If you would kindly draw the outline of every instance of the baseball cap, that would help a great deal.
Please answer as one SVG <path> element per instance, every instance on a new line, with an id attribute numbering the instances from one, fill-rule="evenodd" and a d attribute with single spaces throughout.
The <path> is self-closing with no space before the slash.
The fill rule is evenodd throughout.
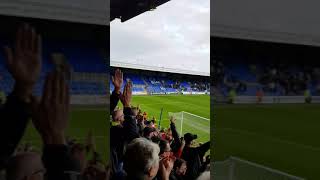
<path id="1" fill-rule="evenodd" d="M 193 140 L 197 139 L 197 135 L 195 134 L 187 133 L 185 134 L 184 135 L 184 140 L 187 142 L 191 142 Z"/>

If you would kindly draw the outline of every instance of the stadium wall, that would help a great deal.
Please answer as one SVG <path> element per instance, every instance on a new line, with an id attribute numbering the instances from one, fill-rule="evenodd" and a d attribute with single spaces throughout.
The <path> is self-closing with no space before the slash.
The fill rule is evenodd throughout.
<path id="1" fill-rule="evenodd" d="M 178 94 L 180 93 L 174 92 L 161 92 L 157 93 L 153 92 L 149 95 L 163 95 L 174 94 Z"/>
<path id="2" fill-rule="evenodd" d="M 208 92 L 195 92 L 191 91 L 193 92 L 182 92 L 182 94 L 186 95 L 190 94 L 188 95 L 202 95 L 211 94 Z"/>
<path id="3" fill-rule="evenodd" d="M 70 100 L 72 105 L 104 105 L 109 104 L 109 100 L 110 101 L 108 97 L 103 95 L 73 95 Z"/>
<path id="4" fill-rule="evenodd" d="M 177 94 L 175 95 L 181 94 L 181 93 L 175 92 L 169 92 L 163 93 L 165 92 L 157 93 L 153 93 L 149 94 L 145 92 L 133 92 L 133 95 L 172 95 Z M 210 93 L 208 92 L 183 92 L 182 91 L 182 95 L 210 95 Z"/>
<path id="5" fill-rule="evenodd" d="M 303 96 L 264 96 L 261 103 L 264 104 L 272 104 L 276 103 L 281 104 L 292 104 L 301 103 L 305 103 L 305 97 Z M 234 104 L 256 104 L 257 102 L 257 97 L 255 96 L 237 96 L 234 100 Z M 314 96 L 312 98 L 312 102 L 310 103 L 320 103 L 320 96 Z"/>
<path id="6" fill-rule="evenodd" d="M 136 95 L 147 95 L 147 93 L 145 92 L 134 92 L 131 94 Z"/>

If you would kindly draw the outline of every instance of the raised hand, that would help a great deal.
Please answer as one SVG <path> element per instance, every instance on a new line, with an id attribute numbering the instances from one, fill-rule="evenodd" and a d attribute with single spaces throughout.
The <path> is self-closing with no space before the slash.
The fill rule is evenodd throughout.
<path id="1" fill-rule="evenodd" d="M 131 107 L 130 104 L 131 104 L 132 94 L 132 82 L 129 81 L 125 86 L 124 90 L 121 96 L 120 95 L 120 99 L 124 107 Z"/>
<path id="2" fill-rule="evenodd" d="M 118 69 L 115 71 L 115 75 L 113 76 L 112 77 L 112 82 L 115 88 L 115 92 L 120 93 L 120 91 L 123 81 L 123 74 L 120 69 Z"/>
<path id="3" fill-rule="evenodd" d="M 170 122 L 174 124 L 176 120 L 172 115 L 170 118 Z"/>
<path id="4" fill-rule="evenodd" d="M 171 172 L 173 168 L 175 159 L 173 158 L 168 157 L 163 159 L 162 159 L 159 164 L 159 173 L 162 178 L 162 180 L 169 180 L 169 177 Z"/>
<path id="5" fill-rule="evenodd" d="M 13 49 L 9 47 L 5 47 L 6 61 L 9 72 L 10 72 L 15 80 L 15 90 L 19 90 L 19 92 L 24 93 L 29 96 L 32 92 L 34 86 L 40 75 L 41 69 L 42 59 L 41 61 L 42 45 L 41 36 L 35 32 L 35 29 L 26 24 L 18 29 L 16 37 L 15 48 Z"/>
<path id="6" fill-rule="evenodd" d="M 59 72 L 55 72 L 49 74 L 46 79 L 43 95 L 41 102 L 39 104 L 35 99 L 33 102 L 33 113 L 32 120 L 33 118 L 33 123 L 35 127 L 42 137 L 45 144 L 65 144 L 65 138 L 64 133 L 67 127 L 68 121 L 69 111 L 70 97 L 69 92 L 69 88 L 63 75 Z"/>

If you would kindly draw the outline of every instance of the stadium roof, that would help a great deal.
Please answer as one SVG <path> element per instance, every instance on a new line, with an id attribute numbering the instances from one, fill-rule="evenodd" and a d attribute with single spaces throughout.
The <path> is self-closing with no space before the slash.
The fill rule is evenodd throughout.
<path id="1" fill-rule="evenodd" d="M 219 1 L 211 1 L 211 36 L 230 38 L 241 39 L 276 42 L 280 43 L 297 44 L 320 46 L 320 26 L 319 21 L 320 13 L 319 8 L 320 4 L 320 0 L 310 0 L 306 1 L 296 0 L 284 0 L 280 1 L 276 0 L 259 1 L 253 0 L 247 0 L 243 1 L 235 0 L 223 0 Z"/>
<path id="2" fill-rule="evenodd" d="M 59 20 L 63 21 L 84 23 L 88 24 L 105 25 L 109 24 L 109 0 L 55 0 L 57 1 L 51 0 L 4 0 L 0 2 L 0 14 L 3 15 L 8 16 L 27 17 L 43 19 Z"/>
<path id="3" fill-rule="evenodd" d="M 152 71 L 165 72 L 173 73 L 184 74 L 193 75 L 206 76 L 210 76 L 210 73 L 202 72 L 187 70 L 177 69 L 162 67 L 151 66 L 135 64 L 120 62 L 114 61 L 110 61 L 110 66 L 114 67 L 127 68 L 133 69 L 146 70 Z"/>
<path id="4" fill-rule="evenodd" d="M 207 76 L 210 74 L 210 18 L 210 0 L 202 0 L 198 1 L 190 0 L 173 0 L 159 7 L 156 11 L 149 13 L 147 12 L 122 24 L 119 19 L 111 22 L 110 43 L 110 53 L 111 65 L 128 68 L 139 69 L 147 69 L 153 71 L 161 71 L 184 74 Z M 183 12 L 188 12 L 187 16 L 180 16 Z"/>
<path id="5" fill-rule="evenodd" d="M 57 1 L 47 0 L 25 0 L 23 1 L 13 0 L 11 1 L 0 1 L 0 14 L 3 15 L 10 16 L 27 17 L 43 19 L 59 20 L 66 21 L 100 25 L 109 25 L 109 22 L 117 18 L 121 19 L 122 22 L 126 21 L 147 11 L 151 10 L 171 0 L 89 0 L 71 0 L 65 1 L 61 0 Z"/>
<path id="6" fill-rule="evenodd" d="M 110 21 L 111 21 L 117 18 L 121 19 L 121 22 L 124 22 L 147 11 L 153 10 L 157 7 L 171 0 L 111 0 L 110 3 Z"/>

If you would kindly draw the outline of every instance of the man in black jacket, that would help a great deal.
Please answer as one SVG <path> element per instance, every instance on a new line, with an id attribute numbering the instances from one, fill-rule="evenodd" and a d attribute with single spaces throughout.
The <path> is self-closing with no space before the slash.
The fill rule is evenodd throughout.
<path id="1" fill-rule="evenodd" d="M 110 144 L 112 169 L 114 176 L 117 176 L 123 174 L 123 158 L 126 145 L 130 143 L 134 139 L 139 137 L 137 123 L 131 108 L 132 88 L 132 83 L 128 82 L 125 86 L 123 93 L 121 93 L 120 89 L 123 82 L 123 75 L 121 71 L 117 69 L 114 76 L 112 77 L 112 81 L 116 89 L 112 93 L 110 100 L 110 109 L 112 113 L 120 100 L 124 108 L 123 111 L 124 116 L 124 120 L 122 124 L 115 126 L 111 126 L 110 133 Z"/>
<path id="2" fill-rule="evenodd" d="M 41 37 L 35 33 L 34 30 L 27 26 L 19 29 L 17 33 L 16 45 L 14 52 L 10 47 L 5 47 L 6 61 L 8 69 L 15 81 L 14 88 L 8 97 L 6 102 L 0 110 L 1 123 L 0 136 L 1 145 L 0 152 L 0 168 L 4 168 L 5 163 L 11 156 L 23 135 L 30 116 L 31 115 L 30 108 L 31 97 L 33 88 L 40 74 L 41 68 L 41 59 L 40 55 L 41 47 Z"/>
<path id="3" fill-rule="evenodd" d="M 174 117 L 170 117 L 170 127 L 172 134 L 173 140 L 171 144 L 172 151 L 175 153 L 178 151 L 182 144 L 180 137 L 176 129 L 175 123 L 175 119 Z"/>
<path id="4" fill-rule="evenodd" d="M 205 154 L 210 148 L 210 141 L 209 141 L 198 147 L 191 147 L 192 143 L 193 140 L 197 139 L 197 135 L 191 134 L 192 133 L 187 133 L 184 135 L 184 139 L 186 144 L 183 150 L 182 157 L 180 157 L 186 161 L 187 161 L 187 168 L 186 177 L 185 179 L 189 180 L 193 180 L 197 178 L 200 175 L 202 166 L 202 160 Z"/>

